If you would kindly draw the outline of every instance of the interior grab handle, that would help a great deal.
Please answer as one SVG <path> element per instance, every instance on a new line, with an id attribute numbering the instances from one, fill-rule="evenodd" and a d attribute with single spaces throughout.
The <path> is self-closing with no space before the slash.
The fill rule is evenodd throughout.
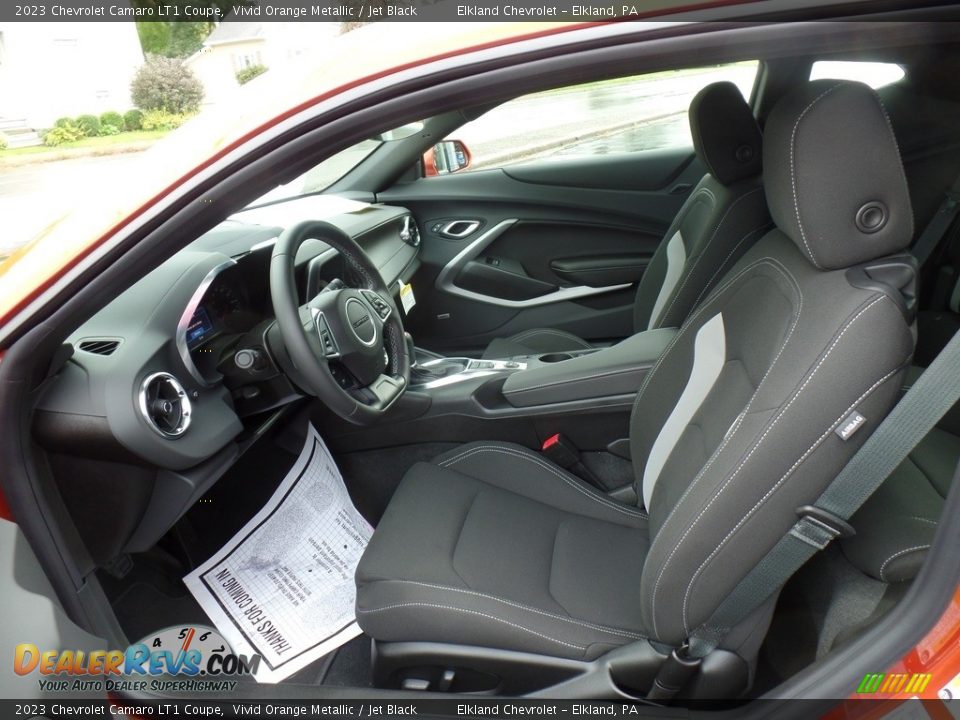
<path id="1" fill-rule="evenodd" d="M 481 223 L 477 220 L 454 220 L 445 224 L 440 230 L 439 234 L 448 237 L 458 239 L 467 237 L 479 228 Z"/>

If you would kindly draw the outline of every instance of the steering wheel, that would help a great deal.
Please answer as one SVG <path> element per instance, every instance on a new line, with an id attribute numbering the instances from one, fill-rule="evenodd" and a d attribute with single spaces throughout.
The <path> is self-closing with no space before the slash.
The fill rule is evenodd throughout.
<path id="1" fill-rule="evenodd" d="M 341 417 L 356 424 L 369 424 L 378 420 L 404 392 L 410 381 L 410 361 L 400 314 L 378 270 L 354 240 L 340 229 L 326 222 L 307 220 L 290 227 L 281 234 L 272 253 L 270 271 L 270 289 L 277 325 L 290 362 L 289 373 L 302 389 L 317 397 Z M 305 304 L 299 305 L 294 270 L 297 251 L 306 239 L 318 239 L 335 249 L 361 280 L 359 288 L 349 288 L 335 281 Z"/>

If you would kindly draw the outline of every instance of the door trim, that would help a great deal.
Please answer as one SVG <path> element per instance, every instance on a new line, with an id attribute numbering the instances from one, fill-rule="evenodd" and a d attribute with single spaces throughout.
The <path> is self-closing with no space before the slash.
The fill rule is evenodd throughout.
<path id="1" fill-rule="evenodd" d="M 632 286 L 628 283 L 599 287 L 581 286 L 562 287 L 553 292 L 533 298 L 521 300 L 510 300 L 463 289 L 454 283 L 455 278 L 467 263 L 474 259 L 488 246 L 508 229 L 517 223 L 518 218 L 504 220 L 488 230 L 464 248 L 445 265 L 437 276 L 435 286 L 439 290 L 471 300 L 497 306 L 520 309 L 552 304 L 622 290 Z"/>

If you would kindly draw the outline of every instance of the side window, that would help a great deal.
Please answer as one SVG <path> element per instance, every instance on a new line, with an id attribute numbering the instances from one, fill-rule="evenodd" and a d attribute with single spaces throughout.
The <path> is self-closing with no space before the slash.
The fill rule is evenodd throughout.
<path id="1" fill-rule="evenodd" d="M 748 61 L 725 65 L 660 72 L 566 87 L 518 97 L 499 106 L 459 128 L 430 152 L 427 175 L 440 175 L 457 170 L 458 165 L 445 162 L 444 156 L 464 157 L 468 165 L 459 172 L 500 167 L 548 157 L 592 156 L 676 147 L 692 147 L 687 111 L 692 98 L 704 87 L 717 81 L 732 81 L 749 100 L 759 63 Z"/>
<path id="2" fill-rule="evenodd" d="M 814 80 L 825 79 L 848 80 L 862 82 L 875 89 L 898 82 L 905 77 L 905 70 L 899 65 L 892 63 L 865 61 L 829 61 L 821 60 L 813 63 L 809 79 Z"/>

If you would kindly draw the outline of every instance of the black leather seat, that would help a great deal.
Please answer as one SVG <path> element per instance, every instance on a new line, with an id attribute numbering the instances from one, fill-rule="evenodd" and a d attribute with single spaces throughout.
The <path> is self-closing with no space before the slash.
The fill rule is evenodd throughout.
<path id="1" fill-rule="evenodd" d="M 811 82 L 779 103 L 769 118 L 764 145 L 765 189 L 776 226 L 751 248 L 691 316 L 640 387 L 631 420 L 630 440 L 640 507 L 621 503 L 592 489 L 529 449 L 505 443 L 472 443 L 408 471 L 367 548 L 356 573 L 358 622 L 381 645 L 431 641 L 462 657 L 464 647 L 494 649 L 505 657 L 517 652 L 575 662 L 610 657 L 630 647 L 661 650 L 680 646 L 795 522 L 797 508 L 812 503 L 888 412 L 896 398 L 915 343 L 899 291 L 864 277 L 876 259 L 911 267 L 908 259 L 898 255 L 912 236 L 912 215 L 898 150 L 876 93 L 860 83 Z M 754 659 L 773 609 L 770 602 L 725 636 L 721 648 L 749 663 Z M 855 410 L 867 420 L 845 440 L 837 431 Z"/>
<path id="2" fill-rule="evenodd" d="M 639 283 L 634 305 L 633 332 L 664 327 L 678 327 L 722 276 L 769 226 L 770 222 L 759 177 L 762 165 L 762 136 L 749 106 L 736 86 L 728 81 L 707 86 L 690 102 L 689 117 L 695 151 L 709 172 L 693 190 L 669 228 Z M 483 358 L 502 358 L 543 353 L 590 349 L 591 343 L 567 332 L 551 328 L 535 328 L 492 341 L 485 350 Z"/>

